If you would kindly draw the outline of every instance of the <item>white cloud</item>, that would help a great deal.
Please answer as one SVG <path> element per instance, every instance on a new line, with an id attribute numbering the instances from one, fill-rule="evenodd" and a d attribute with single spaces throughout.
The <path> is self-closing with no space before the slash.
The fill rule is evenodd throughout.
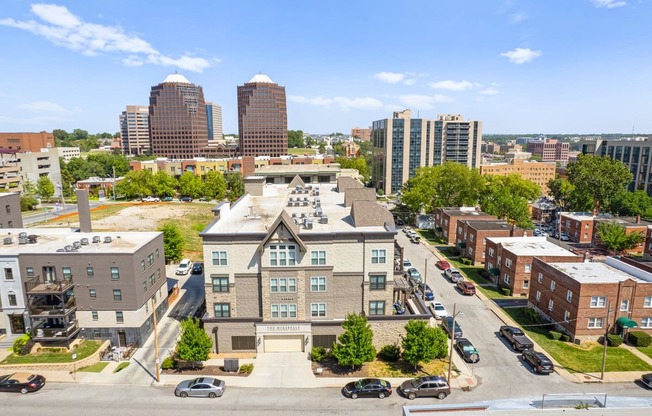
<path id="1" fill-rule="evenodd" d="M 440 94 L 431 95 L 409 94 L 404 95 L 400 95 L 398 98 L 402 104 L 411 108 L 422 110 L 430 110 L 435 108 L 434 103 L 450 102 L 455 100 L 452 97 Z"/>
<path id="2" fill-rule="evenodd" d="M 481 94 L 484 95 L 495 95 L 500 93 L 500 92 L 496 87 L 492 86 L 490 87 L 489 87 L 478 92 Z"/>
<path id="3" fill-rule="evenodd" d="M 34 20 L 18 21 L 11 18 L 1 19 L 0 25 L 12 27 L 28 31 L 47 40 L 56 45 L 77 51 L 87 56 L 94 56 L 106 53 L 127 56 L 121 59 L 122 64 L 129 66 L 139 66 L 146 63 L 164 66 L 173 66 L 190 71 L 201 72 L 212 65 L 210 60 L 185 54 L 178 58 L 174 58 L 163 54 L 155 48 L 147 41 L 136 35 L 127 33 L 119 26 L 108 26 L 85 22 L 71 12 L 65 7 L 52 4 L 33 4 L 30 11 L 43 22 L 38 22 Z"/>
<path id="4" fill-rule="evenodd" d="M 520 64 L 527 63 L 538 57 L 542 55 L 542 51 L 534 51 L 528 48 L 517 48 L 513 50 L 506 52 L 500 54 L 500 56 L 507 57 L 509 61 L 516 64 Z"/>
<path id="5" fill-rule="evenodd" d="M 524 13 L 520 12 L 516 12 L 516 13 L 509 14 L 507 17 L 510 23 L 513 24 L 518 24 L 526 20 L 529 17 Z"/>
<path id="6" fill-rule="evenodd" d="M 616 8 L 626 6 L 626 1 L 614 0 L 591 0 L 593 4 L 597 7 L 602 8 Z"/>
<path id="7" fill-rule="evenodd" d="M 442 103 L 446 102 L 450 102 L 454 101 L 454 98 L 452 97 L 440 94 L 435 94 L 433 97 L 436 102 Z"/>
<path id="8" fill-rule="evenodd" d="M 288 100 L 292 102 L 328 108 L 335 106 L 339 107 L 342 111 L 347 111 L 351 109 L 356 109 L 363 110 L 381 108 L 383 107 L 383 103 L 379 100 L 369 97 L 351 98 L 340 96 L 332 97 L 332 98 L 320 96 L 313 97 L 295 96 L 289 96 Z"/>
<path id="9" fill-rule="evenodd" d="M 454 91 L 460 91 L 469 90 L 473 88 L 473 83 L 465 80 L 461 81 L 445 80 L 444 81 L 432 82 L 428 84 L 431 88 L 436 89 L 440 89 Z"/>
<path id="10" fill-rule="evenodd" d="M 402 83 L 409 86 L 414 85 L 417 81 L 415 73 L 406 73 L 384 72 L 374 73 L 373 78 L 385 83 L 392 84 Z"/>
<path id="11" fill-rule="evenodd" d="M 19 109 L 35 113 L 42 113 L 65 114 L 70 112 L 58 104 L 52 102 L 46 101 L 36 101 L 30 103 L 18 105 Z"/>

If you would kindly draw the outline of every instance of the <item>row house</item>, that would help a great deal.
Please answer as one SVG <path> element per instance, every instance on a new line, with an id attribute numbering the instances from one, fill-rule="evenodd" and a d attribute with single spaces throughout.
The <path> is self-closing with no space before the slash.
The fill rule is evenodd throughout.
<path id="1" fill-rule="evenodd" d="M 467 220 L 457 220 L 456 246 L 459 247 L 463 256 L 472 260 L 476 264 L 484 263 L 485 259 L 486 239 L 490 237 L 521 237 L 527 235 L 527 231 L 510 224 L 503 220 L 479 220 L 475 221 Z"/>
<path id="2" fill-rule="evenodd" d="M 571 242 L 593 246 L 601 246 L 601 242 L 597 234 L 599 225 L 607 223 L 615 223 L 624 228 L 626 234 L 635 233 L 639 233 L 646 235 L 648 226 L 652 225 L 652 221 L 642 220 L 640 216 L 632 217 L 614 217 L 609 214 L 602 214 L 596 215 L 586 212 L 568 212 L 560 214 L 560 226 L 561 232 L 567 234 Z M 642 253 L 644 250 L 644 243 L 628 251 L 634 253 Z"/>
<path id="3" fill-rule="evenodd" d="M 495 220 L 497 217 L 484 213 L 478 207 L 441 207 L 434 210 L 434 218 L 435 232 L 447 242 L 447 244 L 456 244 L 457 236 L 457 222 L 460 220 L 469 220 L 473 221 L 482 220 Z"/>
<path id="4" fill-rule="evenodd" d="M 629 258 L 621 258 L 607 257 L 605 262 L 584 262 L 548 261 L 535 257 L 532 267 L 533 279 L 529 296 L 529 303 L 541 314 L 551 321 L 556 323 L 556 329 L 569 334 L 574 341 L 594 341 L 605 334 L 608 328 L 611 332 L 622 333 L 633 328 L 641 329 L 652 336 L 652 267 Z"/>
<path id="5" fill-rule="evenodd" d="M 532 264 L 535 257 L 539 258 L 544 261 L 573 261 L 582 262 L 582 258 L 563 248 L 550 242 L 544 237 L 499 237 L 497 238 L 487 238 L 485 260 L 485 269 L 498 278 L 496 282 L 499 288 L 508 288 L 513 296 L 527 297 L 530 290 Z"/>

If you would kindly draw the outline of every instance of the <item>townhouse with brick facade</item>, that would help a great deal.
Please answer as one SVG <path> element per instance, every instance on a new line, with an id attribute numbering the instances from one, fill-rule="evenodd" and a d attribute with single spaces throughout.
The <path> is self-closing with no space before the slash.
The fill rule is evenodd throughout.
<path id="1" fill-rule="evenodd" d="M 509 224 L 503 220 L 479 220 L 475 221 L 467 220 L 457 220 L 456 246 L 461 250 L 461 255 L 472 260 L 474 264 L 485 263 L 485 257 L 486 239 L 490 237 L 521 237 L 527 235 L 527 231 Z"/>
<path id="2" fill-rule="evenodd" d="M 392 305 L 407 284 L 400 271 L 394 269 L 395 237 L 397 233 L 392 214 L 357 186 L 349 186 L 350 178 L 340 178 L 336 187 L 334 183 L 307 184 L 298 176 L 289 184 L 268 183 L 265 177 L 245 177 L 246 194 L 233 205 L 225 203 L 214 208 L 216 219 L 200 233 L 203 241 L 207 314 L 203 319 L 205 329 L 215 341 L 215 350 L 220 353 L 246 351 L 260 353 L 290 351 L 309 351 L 314 346 L 331 347 L 342 330 L 341 323 L 348 313 L 365 313 L 374 332 L 374 343 L 377 347 L 398 342 L 408 319 L 429 319 L 430 315 L 393 315 Z"/>
<path id="3" fill-rule="evenodd" d="M 440 207 L 435 209 L 433 216 L 436 234 L 446 240 L 447 244 L 455 244 L 457 237 L 457 220 L 492 220 L 497 219 L 497 217 L 484 213 L 477 207 Z"/>
<path id="4" fill-rule="evenodd" d="M 566 234 L 572 242 L 576 243 L 589 245 L 593 243 L 594 224 L 595 214 L 588 212 L 562 212 L 560 215 L 560 227 L 561 233 Z"/>
<path id="5" fill-rule="evenodd" d="M 652 266 L 627 258 L 607 257 L 605 262 L 556 262 L 535 258 L 532 265 L 533 278 L 529 298 L 530 304 L 541 314 L 555 324 L 556 329 L 568 334 L 573 341 L 594 341 L 604 335 L 607 328 L 612 332 L 619 333 L 635 328 L 652 335 Z"/>
<path id="6" fill-rule="evenodd" d="M 598 235 L 598 225 L 605 223 L 615 223 L 624 228 L 627 235 L 633 233 L 639 233 L 646 237 L 648 231 L 648 227 L 652 225 L 652 222 L 647 220 L 642 219 L 638 216 L 636 217 L 621 217 L 615 218 L 597 217 L 594 221 L 593 241 L 593 245 L 597 247 L 604 247 L 600 238 Z M 644 242 L 635 247 L 625 251 L 630 254 L 637 254 L 644 253 Z"/>
<path id="7" fill-rule="evenodd" d="M 485 270 L 496 276 L 498 287 L 509 289 L 512 296 L 527 297 L 529 292 L 533 259 L 537 257 L 545 261 L 576 261 L 581 262 L 582 258 L 565 249 L 550 242 L 544 237 L 499 237 L 497 238 L 487 238 L 485 260 Z"/>

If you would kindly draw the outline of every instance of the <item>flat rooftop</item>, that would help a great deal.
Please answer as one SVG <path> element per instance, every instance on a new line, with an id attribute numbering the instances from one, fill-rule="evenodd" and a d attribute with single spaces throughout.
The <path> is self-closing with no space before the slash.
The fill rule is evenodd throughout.
<path id="1" fill-rule="evenodd" d="M 646 281 L 624 271 L 620 270 L 605 263 L 599 262 L 585 262 L 583 263 L 547 263 L 552 267 L 558 270 L 581 283 L 616 283 L 628 280 L 632 280 L 638 282 L 646 282 Z"/>
<path id="2" fill-rule="evenodd" d="M 103 253 L 126 254 L 135 252 L 162 233 L 158 232 L 96 232 L 86 233 L 74 232 L 67 228 L 28 228 L 22 229 L 14 228 L 10 229 L 2 228 L 0 232 L 0 255 L 39 254 L 58 254 Z M 25 233 L 33 243 L 20 243 L 19 233 Z M 66 246 L 74 247 L 76 241 L 79 246 L 77 251 L 65 252 Z M 11 244 L 4 244 L 6 238 L 11 238 Z M 87 239 L 87 244 L 81 244 L 83 239 Z M 104 242 L 109 240 L 106 238 L 110 236 L 110 242 Z M 64 252 L 56 252 L 63 249 Z"/>
<path id="3" fill-rule="evenodd" d="M 590 212 L 562 212 L 561 215 L 569 219 L 578 220 L 578 221 L 594 219 L 597 216 Z"/>
<path id="4" fill-rule="evenodd" d="M 468 224 L 468 226 L 476 230 L 497 230 L 501 229 L 510 230 L 511 226 L 507 222 L 500 220 L 494 220 L 488 219 L 486 220 L 460 220 L 463 222 Z"/>
<path id="5" fill-rule="evenodd" d="M 312 184 L 312 189 L 307 193 L 291 193 L 295 188 L 289 188 L 287 184 L 264 184 L 262 196 L 254 196 L 247 194 L 231 207 L 225 204 L 220 207 L 220 219 L 207 227 L 201 234 L 266 233 L 282 212 L 286 211 L 290 217 L 294 216 L 298 219 L 305 217 L 312 221 L 312 230 L 301 226 L 299 234 L 321 233 L 331 233 L 353 231 L 387 231 L 384 225 L 361 227 L 356 227 L 351 216 L 351 207 L 345 207 L 345 193 L 335 192 L 335 184 L 329 183 L 318 185 Z M 320 223 L 320 216 L 315 215 L 317 209 L 315 203 L 319 199 L 322 216 L 328 217 L 327 223 Z M 319 195 L 313 195 L 314 189 L 319 189 Z M 376 203 L 378 209 L 387 210 Z M 288 206 L 291 197 L 293 206 Z"/>
<path id="6" fill-rule="evenodd" d="M 315 174 L 313 173 L 335 174 L 339 173 L 341 170 L 339 163 L 330 163 L 328 164 L 314 164 L 294 165 L 290 164 L 282 165 L 266 165 L 255 169 L 253 175 L 258 176 L 274 175 L 287 174 L 285 175 L 294 174 Z"/>
<path id="7" fill-rule="evenodd" d="M 548 241 L 546 237 L 499 237 L 497 238 L 488 238 L 490 241 L 501 244 L 503 248 L 517 255 L 526 256 L 561 256 L 576 257 L 575 254 L 559 246 Z"/>
<path id="8" fill-rule="evenodd" d="M 449 208 L 442 208 L 442 211 L 450 216 L 491 216 L 483 211 L 477 210 L 473 207 L 451 207 Z"/>

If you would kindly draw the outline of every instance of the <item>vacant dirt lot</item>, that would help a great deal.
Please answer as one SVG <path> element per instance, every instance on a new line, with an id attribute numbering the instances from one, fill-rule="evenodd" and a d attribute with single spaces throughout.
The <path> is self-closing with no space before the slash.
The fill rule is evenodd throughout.
<path id="1" fill-rule="evenodd" d="M 164 220 L 171 220 L 184 218 L 197 212 L 198 208 L 196 204 L 144 203 L 130 206 L 113 215 L 92 221 L 93 229 L 111 231 L 152 231 L 157 229 L 160 222 Z M 202 206 L 209 210 L 212 206 L 203 203 Z"/>

